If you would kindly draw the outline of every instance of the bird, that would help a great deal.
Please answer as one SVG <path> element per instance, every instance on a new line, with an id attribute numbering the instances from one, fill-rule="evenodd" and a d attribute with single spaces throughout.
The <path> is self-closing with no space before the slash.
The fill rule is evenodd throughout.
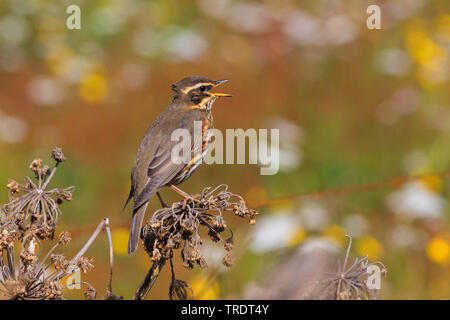
<path id="1" fill-rule="evenodd" d="M 209 92 L 214 88 L 230 80 L 227 79 L 214 81 L 202 76 L 188 76 L 172 85 L 173 99 L 169 105 L 156 119 L 146 132 L 139 146 L 131 172 L 131 186 L 129 195 L 125 203 L 124 209 L 133 198 L 133 209 L 128 246 L 128 254 L 134 253 L 137 248 L 146 209 L 152 196 L 156 194 L 163 207 L 167 207 L 158 191 L 164 187 L 170 187 L 176 191 L 187 196 L 183 191 L 175 187 L 187 180 L 198 167 L 207 151 L 212 137 L 208 130 L 213 128 L 212 106 L 219 97 L 231 97 L 231 94 Z M 178 129 L 186 129 L 191 135 L 190 152 L 188 161 L 173 161 L 172 156 L 172 149 L 180 142 L 172 140 L 172 133 Z M 195 121 L 201 125 L 201 135 L 194 135 Z"/>

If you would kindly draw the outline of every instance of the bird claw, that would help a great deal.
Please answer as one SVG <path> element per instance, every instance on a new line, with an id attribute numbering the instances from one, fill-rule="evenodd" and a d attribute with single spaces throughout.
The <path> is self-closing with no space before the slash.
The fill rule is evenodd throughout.
<path id="1" fill-rule="evenodd" d="M 196 202 L 200 203 L 201 201 L 196 198 L 202 197 L 201 196 L 201 194 L 190 195 L 184 191 L 173 185 L 171 185 L 170 188 L 179 194 L 184 197 L 183 208 L 185 208 L 187 204 L 188 201 L 191 201 L 192 203 Z"/>

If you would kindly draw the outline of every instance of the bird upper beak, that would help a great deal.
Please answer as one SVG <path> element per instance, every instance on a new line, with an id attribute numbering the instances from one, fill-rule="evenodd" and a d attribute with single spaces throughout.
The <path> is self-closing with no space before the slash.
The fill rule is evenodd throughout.
<path id="1" fill-rule="evenodd" d="M 230 94 L 222 93 L 210 92 L 210 94 L 216 97 L 232 97 L 232 95 Z M 222 80 L 218 80 L 214 82 L 214 87 L 216 87 L 220 85 L 221 84 L 225 83 L 229 81 L 228 79 L 224 79 Z"/>

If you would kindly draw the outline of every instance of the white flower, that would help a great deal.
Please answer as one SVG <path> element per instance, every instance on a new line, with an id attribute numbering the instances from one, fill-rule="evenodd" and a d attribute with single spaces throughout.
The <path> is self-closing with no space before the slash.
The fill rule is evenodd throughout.
<path id="1" fill-rule="evenodd" d="M 26 122 L 18 117 L 8 116 L 0 116 L 0 141 L 6 143 L 13 144 L 18 143 L 24 140 L 28 131 L 28 127 Z"/>
<path id="2" fill-rule="evenodd" d="M 402 190 L 394 192 L 388 197 L 387 202 L 388 207 L 397 214 L 407 216 L 413 218 L 436 218 L 441 217 L 445 202 L 442 197 L 426 188 L 422 183 L 414 182 L 405 184 Z"/>
<path id="3" fill-rule="evenodd" d="M 174 60 L 179 61 L 195 61 L 202 56 L 204 52 L 208 46 L 208 42 L 203 36 L 198 33 L 194 31 L 188 30 L 182 30 L 169 39 L 166 49 Z"/>
<path id="4" fill-rule="evenodd" d="M 325 228 L 329 222 L 328 212 L 323 206 L 316 202 L 311 201 L 304 204 L 299 212 L 303 226 L 309 230 L 321 230 Z"/>
<path id="5" fill-rule="evenodd" d="M 275 215 L 269 216 L 262 219 L 259 219 L 252 236 L 251 249 L 256 252 L 265 252 L 285 247 L 294 235 L 299 226 L 297 219 L 293 215 L 278 213 Z"/>

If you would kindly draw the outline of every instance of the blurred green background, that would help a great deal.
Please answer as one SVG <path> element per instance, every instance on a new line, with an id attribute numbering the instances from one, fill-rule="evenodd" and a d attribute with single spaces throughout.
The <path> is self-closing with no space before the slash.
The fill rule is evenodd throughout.
<path id="1" fill-rule="evenodd" d="M 39 157 L 49 162 L 49 153 L 54 146 L 62 147 L 68 159 L 59 170 L 53 182 L 55 186 L 76 186 L 73 202 L 62 205 L 64 214 L 60 230 L 70 230 L 74 238 L 68 251 L 77 252 L 103 217 L 110 217 L 116 258 L 113 286 L 115 293 L 130 299 L 151 264 L 143 249 L 130 258 L 126 253 L 130 212 L 121 210 L 129 190 L 130 170 L 141 138 L 154 119 L 171 101 L 170 85 L 188 75 L 201 75 L 214 79 L 231 79 L 221 90 L 234 94 L 234 98 L 216 102 L 213 112 L 216 128 L 280 128 L 280 172 L 272 176 L 261 176 L 257 165 L 203 165 L 181 189 L 199 193 L 203 187 L 227 183 L 233 192 L 243 195 L 261 214 L 253 227 L 232 216 L 226 220 L 235 232 L 235 264 L 230 270 L 220 267 L 223 249 L 206 241 L 203 248 L 210 269 L 187 271 L 176 262 L 177 277 L 189 282 L 199 298 L 245 298 L 248 287 L 267 282 L 267 276 L 295 250 L 321 241 L 329 244 L 329 250 L 345 250 L 347 232 L 354 236 L 353 255 L 369 254 L 369 260 L 381 260 L 388 267 L 388 277 L 382 282 L 381 299 L 450 299 L 449 177 L 440 173 L 450 168 L 450 2 L 446 0 L 407 0 L 375 1 L 381 8 L 382 30 L 370 30 L 366 27 L 367 7 L 375 2 L 366 0 L 274 1 L 201 0 L 197 1 L 77 0 L 0 0 L 0 181 L 6 185 L 8 178 L 22 179 L 32 159 Z M 389 180 L 393 177 L 423 175 L 392 188 L 384 186 L 367 192 L 354 191 L 334 196 L 292 198 L 274 202 L 269 199 Z M 95 258 L 95 269 L 83 277 L 104 294 L 108 276 L 108 256 L 107 243 L 103 234 L 87 254 Z M 67 30 L 66 6 L 77 3 L 81 9 L 81 30 Z M 148 299 L 166 299 L 170 273 L 165 269 Z M 161 192 L 167 202 L 180 199 L 170 189 Z M 82 298 L 82 293 L 72 289 L 66 297 Z M 159 206 L 155 198 L 149 206 L 148 215 Z M 7 187 L 0 194 L 1 203 L 7 201 Z"/>

